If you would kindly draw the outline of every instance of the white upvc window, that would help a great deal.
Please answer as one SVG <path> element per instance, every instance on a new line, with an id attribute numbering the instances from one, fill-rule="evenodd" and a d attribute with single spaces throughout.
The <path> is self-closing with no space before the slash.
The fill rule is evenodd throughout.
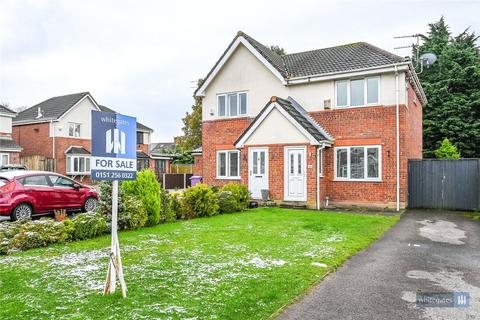
<path id="1" fill-rule="evenodd" d="M 80 155 L 68 155 L 66 159 L 66 169 L 67 175 L 90 175 L 90 156 Z"/>
<path id="2" fill-rule="evenodd" d="M 335 180 L 369 181 L 381 181 L 381 169 L 382 165 L 381 160 L 381 146 L 377 145 L 370 145 L 368 146 L 359 146 L 337 147 L 334 150 L 334 161 L 335 165 L 334 168 Z"/>
<path id="3" fill-rule="evenodd" d="M 380 76 L 374 76 L 376 77 L 359 78 L 335 81 L 335 87 L 336 107 L 354 107 L 372 105 L 378 105 L 380 102 Z"/>
<path id="4" fill-rule="evenodd" d="M 236 150 L 230 151 L 217 151 L 217 178 L 222 179 L 240 179 L 240 152 Z"/>
<path id="5" fill-rule="evenodd" d="M 81 133 L 80 128 L 81 130 L 81 124 L 77 123 L 69 123 L 69 129 L 68 133 L 70 137 L 80 137 Z"/>
<path id="6" fill-rule="evenodd" d="M 247 98 L 247 92 L 233 92 L 231 93 L 221 94 L 217 95 L 217 115 L 220 117 L 232 117 L 243 116 L 247 114 L 248 103 Z"/>
<path id="7" fill-rule="evenodd" d="M 6 153 L 0 153 L 0 165 L 5 165 L 9 164 L 10 160 L 10 154 Z"/>

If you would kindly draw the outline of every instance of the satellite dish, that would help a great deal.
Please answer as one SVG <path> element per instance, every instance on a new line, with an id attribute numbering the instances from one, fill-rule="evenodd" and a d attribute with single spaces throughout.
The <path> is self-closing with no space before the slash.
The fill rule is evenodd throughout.
<path id="1" fill-rule="evenodd" d="M 426 53 L 420 56 L 420 60 L 423 66 L 427 66 L 428 67 L 433 64 L 437 60 L 437 56 L 433 53 Z"/>

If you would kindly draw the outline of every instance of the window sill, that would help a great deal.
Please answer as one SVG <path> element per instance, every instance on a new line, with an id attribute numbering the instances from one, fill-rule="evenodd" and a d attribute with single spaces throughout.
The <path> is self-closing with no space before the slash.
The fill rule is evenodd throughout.
<path id="1" fill-rule="evenodd" d="M 363 105 L 351 106 L 335 106 L 331 109 L 347 109 L 356 108 L 373 107 L 380 106 L 383 104 L 377 103 L 372 103 L 370 104 Z"/>
<path id="2" fill-rule="evenodd" d="M 241 177 L 218 177 L 217 175 L 216 179 L 219 180 L 241 180 Z"/>
<path id="3" fill-rule="evenodd" d="M 383 180 L 381 179 L 343 179 L 337 178 L 332 180 L 332 181 L 337 182 L 375 182 L 373 183 L 383 182 Z"/>
<path id="4" fill-rule="evenodd" d="M 89 172 L 76 172 L 78 173 L 72 172 L 67 172 L 66 175 L 91 175 L 91 173 Z"/>
<path id="5" fill-rule="evenodd" d="M 247 118 L 249 117 L 246 113 L 245 115 L 231 116 L 216 116 L 215 118 L 218 120 L 225 120 L 234 119 Z"/>

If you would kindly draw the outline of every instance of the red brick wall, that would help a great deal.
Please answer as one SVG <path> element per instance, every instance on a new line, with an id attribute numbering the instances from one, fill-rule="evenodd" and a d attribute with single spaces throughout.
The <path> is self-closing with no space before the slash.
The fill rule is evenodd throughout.
<path id="1" fill-rule="evenodd" d="M 52 158 L 52 138 L 49 137 L 49 123 L 39 123 L 41 124 L 36 124 L 17 126 L 12 126 L 12 137 L 23 149 L 19 156 L 41 155 L 47 157 Z"/>
<path id="2" fill-rule="evenodd" d="M 203 171 L 202 169 L 203 182 L 210 185 L 221 186 L 230 181 L 234 181 L 239 182 L 239 180 L 232 180 L 216 179 L 216 150 L 235 150 L 234 143 L 240 135 L 250 123 L 253 120 L 249 118 L 236 118 L 232 119 L 209 121 L 204 121 L 202 125 L 202 159 Z M 241 183 L 249 183 L 246 179 L 247 169 L 247 159 L 246 154 L 243 149 L 241 152 Z"/>
<path id="3" fill-rule="evenodd" d="M 23 149 L 19 156 L 26 156 L 39 155 L 51 158 L 53 157 L 52 149 L 53 147 L 53 138 L 49 136 L 50 134 L 49 128 L 50 124 L 48 123 L 43 123 L 39 124 L 35 124 L 16 126 L 12 127 L 12 135 L 15 140 Z M 86 150 L 91 151 L 91 140 L 85 139 L 61 137 L 55 137 L 55 146 L 56 172 L 62 174 L 66 175 L 66 158 L 65 151 L 71 146 L 80 146 L 85 148 Z M 81 182 L 89 183 L 91 178 L 85 177 Z"/>
<path id="4" fill-rule="evenodd" d="M 323 152 L 323 176 L 320 180 L 321 198 L 321 204 L 324 205 L 327 196 L 331 205 L 351 205 L 385 207 L 395 207 L 396 199 L 396 151 L 395 106 L 374 106 L 369 107 L 329 110 L 311 113 L 312 117 L 334 136 L 336 144 L 331 148 L 326 148 Z M 375 144 L 381 145 L 382 165 L 382 182 L 334 181 L 334 149 L 335 145 L 351 146 Z M 253 119 L 242 118 L 224 120 L 208 121 L 203 122 L 203 155 L 201 160 L 204 182 L 208 184 L 220 186 L 229 180 L 216 180 L 216 150 L 231 150 L 235 149 L 233 144 Z M 408 106 L 400 105 L 400 184 L 401 206 L 405 207 L 407 191 L 407 163 L 409 158 L 421 158 L 422 151 L 421 132 L 421 106 L 417 100 L 417 106 L 410 101 Z M 269 145 L 269 187 L 272 198 L 282 200 L 284 196 L 284 144 Z M 313 208 L 316 204 L 316 186 L 317 182 L 316 153 L 316 146 L 307 146 L 307 203 Z M 241 150 L 241 182 L 248 185 L 248 145 Z M 410 95 L 409 100 L 413 99 Z"/>
<path id="5" fill-rule="evenodd" d="M 369 205 L 383 207 L 390 207 L 395 206 L 396 196 L 396 146 L 395 123 L 395 106 L 377 106 L 345 109 L 327 110 L 319 112 L 311 113 L 312 117 L 334 136 L 336 145 L 352 146 L 357 145 L 380 144 L 382 148 L 382 182 L 334 181 L 334 148 L 328 148 L 324 150 L 324 175 L 322 187 L 322 195 L 329 198 L 330 204 L 345 205 Z M 405 113 L 406 108 L 402 105 L 400 109 L 400 141 L 401 147 L 400 154 L 401 162 L 400 166 L 401 172 L 401 201 L 404 205 L 406 199 L 407 175 L 406 177 L 407 162 L 404 149 L 405 139 L 404 133 L 406 128 Z"/>
<path id="6" fill-rule="evenodd" d="M 423 111 L 421 103 L 418 98 L 414 100 L 415 93 L 410 84 L 408 87 L 408 101 L 406 113 L 406 127 L 405 138 L 407 142 L 406 150 L 406 154 L 408 159 L 423 159 L 423 129 L 422 125 Z"/>
<path id="7" fill-rule="evenodd" d="M 193 174 L 198 176 L 202 176 L 203 174 L 203 163 L 202 159 L 203 159 L 202 155 L 194 155 L 194 161 Z"/>

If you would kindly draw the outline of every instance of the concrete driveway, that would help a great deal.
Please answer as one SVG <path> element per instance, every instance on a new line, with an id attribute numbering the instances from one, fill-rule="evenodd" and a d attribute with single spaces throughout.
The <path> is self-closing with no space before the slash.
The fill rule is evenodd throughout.
<path id="1" fill-rule="evenodd" d="M 327 277 L 296 303 L 289 306 L 280 314 L 279 319 L 340 319 L 344 320 L 355 319 L 403 319 L 407 320 L 418 319 L 480 319 L 480 221 L 464 217 L 459 214 L 435 211 L 410 211 L 403 215 L 399 222 L 378 241 L 349 260 L 333 274 Z M 451 292 L 467 292 L 471 295 L 469 308 L 433 307 L 416 307 L 416 292 Z"/>

